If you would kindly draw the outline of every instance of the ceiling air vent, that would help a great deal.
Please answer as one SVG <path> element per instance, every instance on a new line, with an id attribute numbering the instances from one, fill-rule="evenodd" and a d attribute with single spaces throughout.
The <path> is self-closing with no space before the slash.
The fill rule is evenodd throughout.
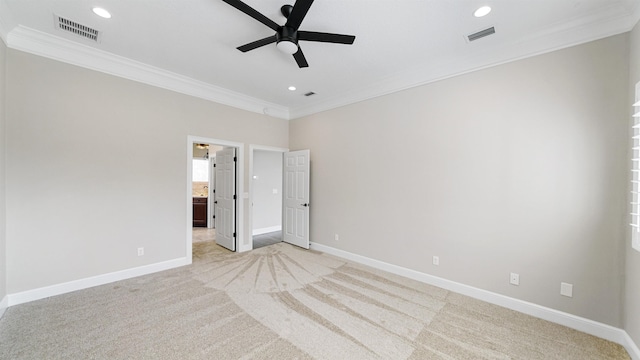
<path id="1" fill-rule="evenodd" d="M 99 41 L 100 32 L 97 30 L 62 17 L 57 15 L 54 15 L 56 26 L 59 29 L 70 32 L 83 37 L 91 40 L 97 42 Z"/>
<path id="2" fill-rule="evenodd" d="M 303 95 L 307 97 L 317 94 L 313 92 L 308 92 Z"/>
<path id="3" fill-rule="evenodd" d="M 468 42 L 471 42 L 490 35 L 495 34 L 495 30 L 494 26 L 489 28 L 485 29 L 469 35 L 467 36 Z"/>

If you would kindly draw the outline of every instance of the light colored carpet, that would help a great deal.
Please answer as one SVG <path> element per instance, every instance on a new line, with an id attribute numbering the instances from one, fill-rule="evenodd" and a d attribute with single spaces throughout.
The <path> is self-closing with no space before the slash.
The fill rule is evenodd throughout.
<path id="1" fill-rule="evenodd" d="M 619 345 L 551 323 L 424 284 L 316 252 L 304 250 L 282 243 L 239 254 L 229 252 L 211 242 L 194 243 L 194 263 L 188 266 L 11 307 L 0 322 L 0 359 L 581 359 L 629 359 L 624 349 Z"/>

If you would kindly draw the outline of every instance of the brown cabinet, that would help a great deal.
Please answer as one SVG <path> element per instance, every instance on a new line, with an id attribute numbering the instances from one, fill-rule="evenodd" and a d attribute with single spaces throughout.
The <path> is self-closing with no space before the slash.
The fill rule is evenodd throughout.
<path id="1" fill-rule="evenodd" d="M 193 197 L 193 227 L 207 227 L 207 198 L 201 197 Z"/>

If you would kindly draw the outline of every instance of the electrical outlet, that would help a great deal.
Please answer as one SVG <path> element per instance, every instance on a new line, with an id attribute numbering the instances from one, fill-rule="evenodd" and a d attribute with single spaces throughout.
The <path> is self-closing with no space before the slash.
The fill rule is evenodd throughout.
<path id="1" fill-rule="evenodd" d="M 438 266 L 439 264 L 439 257 L 437 256 L 433 256 L 433 265 L 434 265 Z"/>
<path id="2" fill-rule="evenodd" d="M 337 241 L 339 241 L 339 235 L 337 234 L 334 235 L 334 240 Z"/>
<path id="3" fill-rule="evenodd" d="M 141 247 L 137 249 L 137 252 L 138 256 L 143 256 L 144 254 L 144 249 L 145 248 Z"/>
<path id="4" fill-rule="evenodd" d="M 510 273 L 510 284 L 518 286 L 519 284 L 519 274 L 515 273 Z"/>
<path id="5" fill-rule="evenodd" d="M 572 295 L 573 285 L 568 283 L 561 282 L 561 292 L 560 290 L 561 295 L 568 297 L 572 297 Z"/>

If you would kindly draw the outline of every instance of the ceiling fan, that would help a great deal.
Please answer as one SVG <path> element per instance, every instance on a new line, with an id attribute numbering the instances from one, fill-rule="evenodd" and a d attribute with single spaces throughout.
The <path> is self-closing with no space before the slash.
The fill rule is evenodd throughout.
<path id="1" fill-rule="evenodd" d="M 298 43 L 299 40 L 345 44 L 352 45 L 356 36 L 339 34 L 307 31 L 298 30 L 314 0 L 297 0 L 294 6 L 290 5 L 282 5 L 281 12 L 287 19 L 286 23 L 281 26 L 241 1 L 239 0 L 222 0 L 226 3 L 234 7 L 270 28 L 276 32 L 274 35 L 243 45 L 236 49 L 245 52 L 273 43 L 277 43 L 277 48 L 287 54 L 292 54 L 297 63 L 300 68 L 309 67 L 306 59 Z"/>

